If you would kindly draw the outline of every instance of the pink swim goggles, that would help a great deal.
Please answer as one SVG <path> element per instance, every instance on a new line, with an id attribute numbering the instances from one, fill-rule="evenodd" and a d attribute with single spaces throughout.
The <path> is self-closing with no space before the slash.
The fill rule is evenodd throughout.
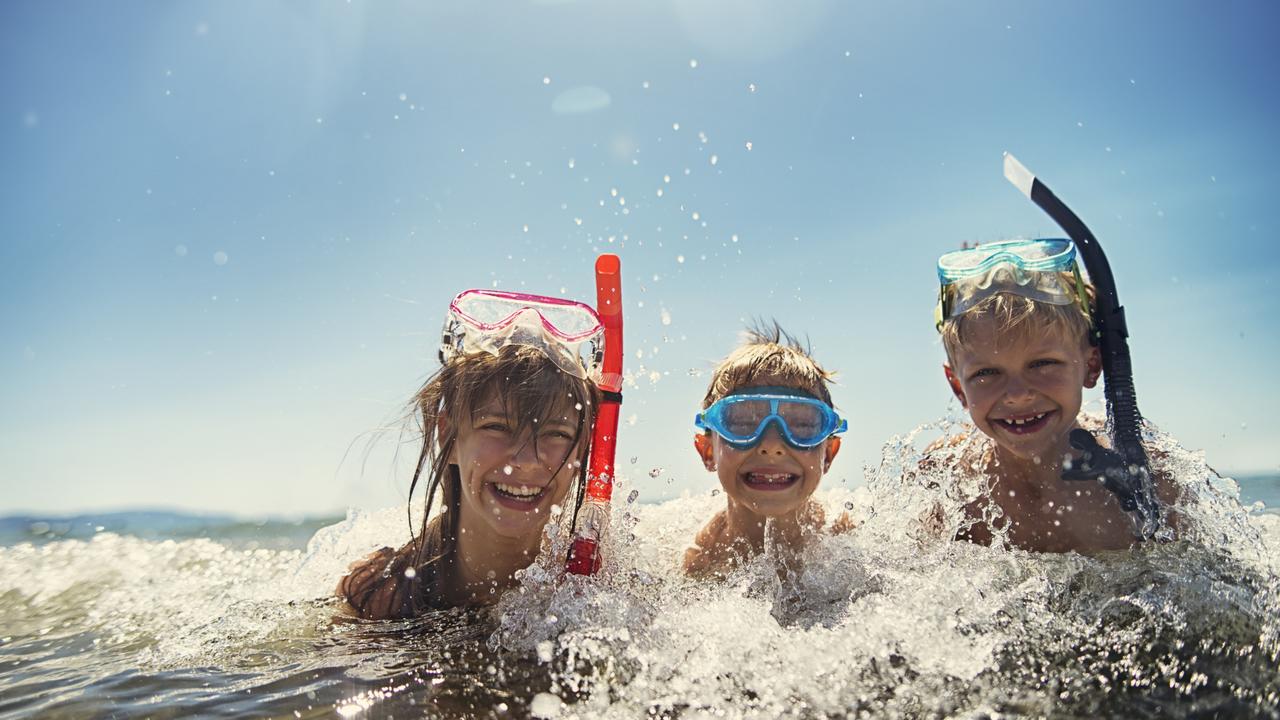
<path id="1" fill-rule="evenodd" d="M 588 305 L 564 299 L 490 290 L 473 289 L 462 292 L 452 300 L 444 326 L 440 354 L 442 362 L 447 363 L 457 354 L 483 351 L 496 355 L 503 346 L 522 345 L 539 349 L 563 371 L 578 378 L 597 380 L 603 356 L 604 328 L 595 310 Z"/>

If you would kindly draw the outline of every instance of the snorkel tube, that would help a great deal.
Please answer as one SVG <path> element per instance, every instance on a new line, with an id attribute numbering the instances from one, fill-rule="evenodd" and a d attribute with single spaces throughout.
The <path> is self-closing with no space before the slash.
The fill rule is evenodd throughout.
<path id="1" fill-rule="evenodd" d="M 579 575 L 593 575 L 601 568 L 600 544 L 606 529 L 613 486 L 618 420 L 621 401 L 622 369 L 622 318 L 620 258 L 613 254 L 602 254 L 596 260 L 597 313 L 604 327 L 604 353 L 599 386 L 602 392 L 602 401 L 596 411 L 588 469 L 588 482 L 584 506 L 579 514 L 576 533 L 571 545 L 566 565 L 567 572 Z"/>
<path id="2" fill-rule="evenodd" d="M 1162 525 L 1160 510 L 1154 494 L 1147 456 L 1141 442 L 1141 417 L 1136 401 L 1124 308 L 1120 305 L 1110 266 L 1096 238 L 1078 216 L 1011 154 L 1004 153 L 1004 176 L 1051 217 L 1074 240 L 1097 294 L 1093 311 L 1093 331 L 1099 342 L 1104 378 L 1104 394 L 1112 430 L 1113 451 L 1100 447 L 1091 433 L 1081 429 L 1072 430 L 1069 440 L 1073 447 L 1082 452 L 1082 457 L 1067 466 L 1062 474 L 1064 480 L 1097 480 L 1118 496 L 1123 510 L 1134 514 L 1136 523 L 1135 534 L 1140 541 L 1153 538 Z"/>

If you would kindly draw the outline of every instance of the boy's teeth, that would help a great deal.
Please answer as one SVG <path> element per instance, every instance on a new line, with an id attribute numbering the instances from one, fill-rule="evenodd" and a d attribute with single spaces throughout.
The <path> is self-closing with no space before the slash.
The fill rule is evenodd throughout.
<path id="1" fill-rule="evenodd" d="M 789 481 L 793 476 L 787 473 L 750 473 L 748 478 L 755 482 L 772 483 L 780 483 Z"/>
<path id="2" fill-rule="evenodd" d="M 1048 413 L 1042 413 L 1028 418 L 1020 419 L 1011 419 L 1004 421 L 1011 424 L 1018 425 L 1023 425 L 1029 422 L 1037 421 L 1045 416 Z"/>
<path id="3" fill-rule="evenodd" d="M 510 485 L 509 484 L 497 483 L 496 486 L 498 490 L 506 494 L 521 497 L 533 497 L 541 494 L 543 489 L 534 487 Z"/>

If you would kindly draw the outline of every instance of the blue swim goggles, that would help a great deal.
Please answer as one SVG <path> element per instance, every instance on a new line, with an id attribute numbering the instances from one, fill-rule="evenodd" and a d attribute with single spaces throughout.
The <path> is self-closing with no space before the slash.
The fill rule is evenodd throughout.
<path id="1" fill-rule="evenodd" d="M 766 392 L 737 394 L 724 397 L 695 417 L 695 426 L 702 430 L 715 432 L 731 445 L 739 449 L 746 449 L 757 445 L 762 439 L 769 424 L 774 423 L 784 440 L 793 447 L 804 449 L 816 447 L 832 435 L 848 430 L 848 422 L 827 404 L 817 399 L 764 389 Z"/>

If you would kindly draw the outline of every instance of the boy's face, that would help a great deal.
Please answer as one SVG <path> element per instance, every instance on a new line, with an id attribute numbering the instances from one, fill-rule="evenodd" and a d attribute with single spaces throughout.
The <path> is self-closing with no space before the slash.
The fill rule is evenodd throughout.
<path id="1" fill-rule="evenodd" d="M 1058 462 L 1066 451 L 1068 433 L 1075 426 L 1082 399 L 1082 388 L 1095 386 L 1101 372 L 1100 353 L 1081 338 L 1072 338 L 1043 325 L 1021 328 L 1015 333 L 999 333 L 995 319 L 984 317 L 970 321 L 967 342 L 954 354 L 953 365 L 944 368 L 953 391 L 980 430 L 994 440 L 1000 448 L 1022 459 Z"/>
<path id="2" fill-rule="evenodd" d="M 827 471 L 839 448 L 840 439 L 834 435 L 813 448 L 803 449 L 793 447 L 785 441 L 775 424 L 770 423 L 758 444 L 746 449 L 735 448 L 716 433 L 695 436 L 695 445 L 707 470 L 716 472 L 722 487 L 731 500 L 741 504 L 757 514 L 773 517 L 795 512 L 801 509 L 817 487 L 823 474 Z M 770 377 L 756 378 L 750 385 L 737 388 L 734 393 L 750 392 L 756 387 L 785 387 L 785 381 Z M 809 391 L 794 387 L 789 390 L 798 396 L 813 397 Z"/>

